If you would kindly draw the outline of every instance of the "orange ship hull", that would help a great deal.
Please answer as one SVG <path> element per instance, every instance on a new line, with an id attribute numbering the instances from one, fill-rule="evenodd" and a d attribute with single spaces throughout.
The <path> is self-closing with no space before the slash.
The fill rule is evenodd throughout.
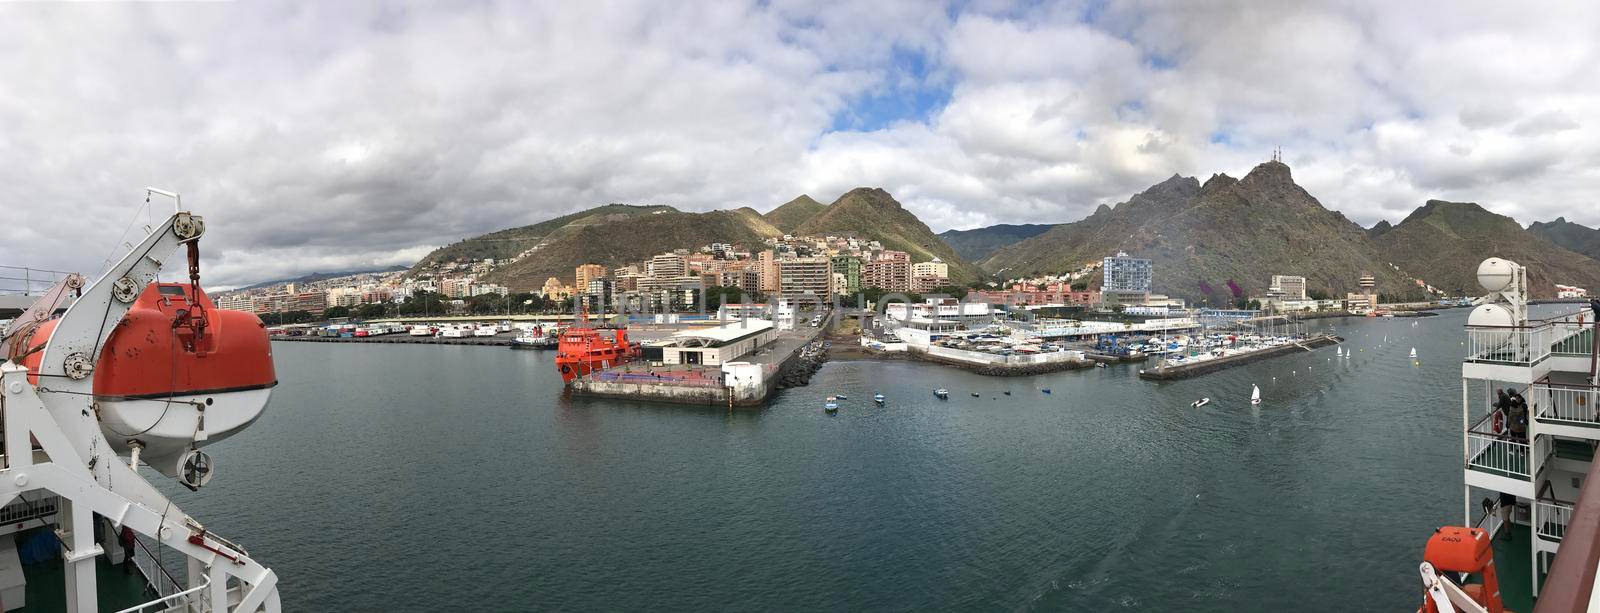
<path id="1" fill-rule="evenodd" d="M 569 384 L 578 377 L 583 376 L 625 363 L 638 356 L 639 350 L 637 346 L 628 342 L 625 329 L 617 329 L 610 339 L 594 329 L 587 327 L 572 327 L 560 334 L 556 364 L 564 382 Z"/>

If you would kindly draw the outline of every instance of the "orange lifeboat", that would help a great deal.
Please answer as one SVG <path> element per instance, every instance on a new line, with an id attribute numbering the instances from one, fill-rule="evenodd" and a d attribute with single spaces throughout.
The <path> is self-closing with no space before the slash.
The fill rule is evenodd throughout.
<path id="1" fill-rule="evenodd" d="M 263 323 L 252 313 L 220 309 L 195 284 L 163 283 L 147 285 L 107 338 L 94 368 L 93 391 L 102 430 L 110 443 L 121 449 L 136 441 L 150 459 L 175 456 L 200 443 L 221 440 L 250 424 L 263 412 L 276 381 L 269 340 Z M 28 368 L 30 381 L 38 386 L 40 361 L 57 321 L 44 321 L 33 331 L 22 364 Z"/>

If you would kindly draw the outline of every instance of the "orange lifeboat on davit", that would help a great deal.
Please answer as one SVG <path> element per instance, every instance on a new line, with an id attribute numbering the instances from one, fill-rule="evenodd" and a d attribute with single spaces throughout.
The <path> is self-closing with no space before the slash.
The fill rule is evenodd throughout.
<path id="1" fill-rule="evenodd" d="M 146 286 L 107 338 L 94 368 L 93 394 L 102 432 L 108 441 L 122 453 L 137 445 L 152 465 L 165 472 L 172 468 L 158 463 L 162 458 L 175 458 L 191 448 L 222 439 L 246 427 L 263 413 L 276 381 L 269 340 L 263 323 L 254 313 L 218 309 L 196 284 L 154 283 Z M 21 362 L 28 368 L 31 382 L 39 386 L 39 361 L 57 321 L 42 322 L 28 341 L 28 352 Z"/>

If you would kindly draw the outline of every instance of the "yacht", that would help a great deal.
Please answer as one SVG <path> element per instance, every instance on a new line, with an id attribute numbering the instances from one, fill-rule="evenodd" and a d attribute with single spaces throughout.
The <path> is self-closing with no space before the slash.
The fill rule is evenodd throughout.
<path id="1" fill-rule="evenodd" d="M 1426 539 L 1420 571 L 1424 592 L 1422 611 L 1586 611 L 1600 594 L 1595 584 L 1600 538 L 1600 466 L 1594 462 L 1596 445 L 1600 438 L 1600 391 L 1594 371 L 1597 301 L 1582 309 L 1540 319 L 1528 316 L 1527 269 L 1506 259 L 1490 258 L 1479 265 L 1476 278 L 1488 294 L 1478 300 L 1466 323 L 1466 354 L 1462 366 L 1462 524 L 1438 529 Z"/>

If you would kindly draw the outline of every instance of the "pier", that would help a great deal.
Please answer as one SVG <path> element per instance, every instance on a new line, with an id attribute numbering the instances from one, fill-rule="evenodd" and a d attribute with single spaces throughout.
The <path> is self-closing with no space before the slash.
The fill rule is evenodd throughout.
<path id="1" fill-rule="evenodd" d="M 718 366 L 705 365 L 659 364 L 636 361 L 577 378 L 567 386 L 568 393 L 574 397 L 608 398 L 706 406 L 755 407 L 764 405 L 786 382 L 804 381 L 825 356 L 819 339 L 829 326 L 829 321 L 817 327 L 780 331 L 772 343 Z"/>
<path id="2" fill-rule="evenodd" d="M 274 341 L 349 343 L 406 344 L 499 346 L 509 346 L 514 344 L 510 335 L 498 335 L 494 337 L 465 337 L 453 338 L 449 337 L 415 336 L 397 334 L 371 337 L 327 337 L 303 335 L 299 336 L 275 335 L 269 338 Z"/>
<path id="3" fill-rule="evenodd" d="M 1246 364 L 1281 355 L 1307 351 L 1340 343 L 1344 339 L 1331 335 L 1320 335 L 1286 344 L 1235 355 L 1182 364 L 1139 370 L 1140 379 L 1159 381 L 1182 379 L 1197 376 L 1240 365 Z"/>

